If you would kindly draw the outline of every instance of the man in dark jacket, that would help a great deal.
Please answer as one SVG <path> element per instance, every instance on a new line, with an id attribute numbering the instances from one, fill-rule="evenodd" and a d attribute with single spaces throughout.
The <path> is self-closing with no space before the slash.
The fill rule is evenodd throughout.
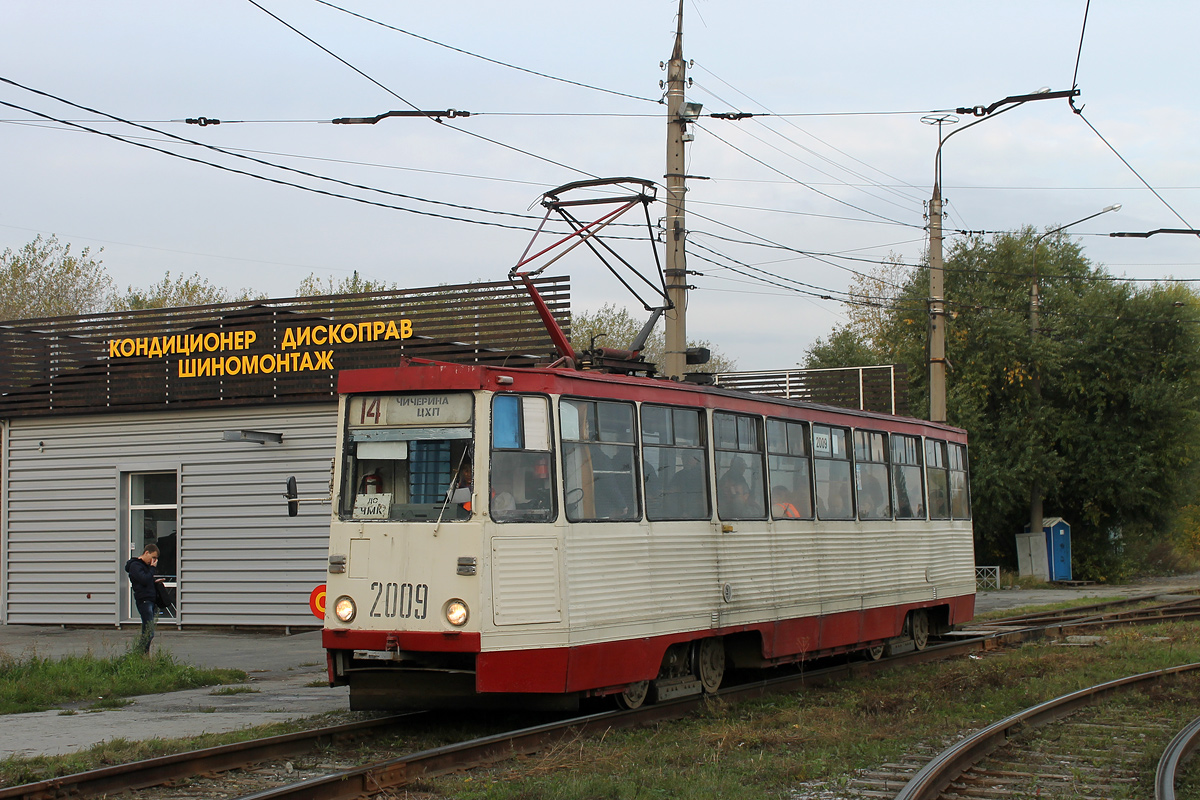
<path id="1" fill-rule="evenodd" d="M 142 624 L 140 637 L 137 646 L 142 653 L 148 654 L 154 634 L 157 617 L 156 600 L 156 583 L 165 580 L 155 577 L 155 568 L 158 562 L 159 550 L 155 544 L 147 544 L 141 556 L 130 559 L 125 566 L 125 570 L 128 574 L 133 588 L 134 599 Z"/>

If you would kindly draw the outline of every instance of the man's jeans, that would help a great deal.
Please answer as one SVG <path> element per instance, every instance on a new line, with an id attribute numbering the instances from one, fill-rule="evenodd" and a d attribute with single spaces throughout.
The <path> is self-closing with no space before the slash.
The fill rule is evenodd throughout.
<path id="1" fill-rule="evenodd" d="M 148 600 L 137 600 L 136 604 L 141 620 L 141 634 L 137 642 L 137 648 L 140 652 L 148 654 L 151 642 L 154 636 L 157 619 L 157 609 L 154 599 Z"/>

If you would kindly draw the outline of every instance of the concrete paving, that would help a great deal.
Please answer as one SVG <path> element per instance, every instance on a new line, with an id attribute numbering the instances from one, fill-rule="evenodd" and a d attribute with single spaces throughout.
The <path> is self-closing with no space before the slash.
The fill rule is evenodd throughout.
<path id="1" fill-rule="evenodd" d="M 206 667 L 238 668 L 248 672 L 253 693 L 214 696 L 212 687 L 138 697 L 127 707 L 91 712 L 79 709 L 71 716 L 57 710 L 6 716 L 0 726 L 0 757 L 67 754 L 113 739 L 177 738 L 228 731 L 349 708 L 347 688 L 306 685 L 325 678 L 325 656 L 318 630 L 292 635 L 232 632 L 181 631 L 161 626 L 153 646 L 169 651 L 180 661 Z M 137 635 L 136 629 L 77 629 L 60 627 L 0 625 L 0 654 L 19 658 L 34 654 L 45 657 L 90 653 L 105 657 L 126 651 Z M 1168 579 L 1156 579 L 1127 585 L 987 591 L 977 594 L 976 613 L 1061 602 L 1077 598 L 1104 599 L 1200 590 L 1199 574 Z"/>
<path id="2" fill-rule="evenodd" d="M 83 711 L 84 704 L 63 707 L 77 712 L 68 716 L 59 710 L 9 715 L 0 723 L 0 758 L 67 754 L 118 738 L 137 740 L 186 737 L 228 731 L 348 709 L 347 687 L 308 686 L 327 677 L 319 630 L 295 635 L 186 631 L 160 627 L 153 646 L 171 653 L 181 662 L 206 667 L 246 670 L 253 692 L 230 695 L 213 695 L 214 687 L 138 696 L 130 706 L 99 711 Z M 137 630 L 91 629 L 10 625 L 0 627 L 0 654 L 18 658 L 25 656 L 59 657 L 69 654 L 116 655 L 125 652 L 137 636 Z"/>

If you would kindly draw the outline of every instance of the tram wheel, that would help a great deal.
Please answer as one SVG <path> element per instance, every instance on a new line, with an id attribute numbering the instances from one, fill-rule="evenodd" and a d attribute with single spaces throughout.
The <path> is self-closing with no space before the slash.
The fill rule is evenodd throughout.
<path id="1" fill-rule="evenodd" d="M 925 649 L 928 643 L 930 631 L 927 612 L 923 610 L 918 610 L 911 613 L 910 624 L 911 637 L 914 643 L 915 649 L 919 651 Z"/>
<path id="2" fill-rule="evenodd" d="M 877 645 L 866 650 L 865 652 L 869 660 L 873 661 L 877 661 L 882 659 L 885 653 L 885 645 Z"/>
<path id="3" fill-rule="evenodd" d="M 697 648 L 694 673 L 701 683 L 704 692 L 708 694 L 716 693 L 722 683 L 725 672 L 725 652 L 723 640 L 717 638 L 708 638 L 701 641 Z"/>
<path id="4" fill-rule="evenodd" d="M 617 702 L 620 707 L 630 710 L 636 709 L 642 706 L 647 697 L 649 689 L 649 682 L 644 680 L 629 685 L 624 691 L 617 696 Z"/>

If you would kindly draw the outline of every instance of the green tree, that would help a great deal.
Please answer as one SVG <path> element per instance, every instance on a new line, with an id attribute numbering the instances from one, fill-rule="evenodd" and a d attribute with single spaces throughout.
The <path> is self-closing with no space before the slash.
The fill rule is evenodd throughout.
<path id="1" fill-rule="evenodd" d="M 10 320 L 90 314 L 103 310 L 108 306 L 114 284 L 99 259 L 92 256 L 89 248 L 83 248 L 77 256 L 71 253 L 71 245 L 62 243 L 52 234 L 48 239 L 40 235 L 17 251 L 6 249 L 0 255 L 0 319 Z"/>
<path id="2" fill-rule="evenodd" d="M 819 338 L 806 350 L 804 365 L 805 369 L 869 366 L 889 363 L 885 355 L 875 349 L 852 323 L 837 327 L 825 338 Z"/>
<path id="3" fill-rule="evenodd" d="M 1091 264 L 1067 235 L 1042 240 L 1038 254 L 1042 304 L 1039 336 L 1031 336 L 1028 313 L 1035 230 L 1027 229 L 1019 234 L 966 242 L 951 251 L 946 297 L 959 299 L 946 352 L 952 364 L 951 420 L 968 428 L 978 441 L 983 543 L 993 556 L 1009 552 L 1012 532 L 1021 529 L 1028 514 L 1030 484 L 1037 477 L 1044 490 L 1046 509 L 1072 522 L 1076 567 L 1085 578 L 1115 578 L 1134 564 L 1122 557 L 1124 545 L 1167 531 L 1171 517 L 1190 498 L 1197 451 L 1200 384 L 1197 368 L 1196 296 L 1181 286 L 1147 286 L 1111 281 L 1107 273 Z M 1040 377 L 1040 398 L 1033 389 L 1034 374 Z"/>
<path id="4" fill-rule="evenodd" d="M 593 311 L 578 312 L 572 315 L 571 332 L 571 345 L 577 352 L 591 348 L 594 336 L 596 346 L 625 349 L 633 342 L 645 323 L 645 319 L 637 319 L 625 308 L 610 302 Z M 688 347 L 707 347 L 712 354 L 709 363 L 692 367 L 697 372 L 727 372 L 736 369 L 736 361 L 722 353 L 706 340 L 688 340 Z M 664 362 L 665 338 L 663 323 L 660 318 L 643 351 L 647 361 L 661 366 Z"/>
<path id="5" fill-rule="evenodd" d="M 129 285 L 125 294 L 115 299 L 112 308 L 117 311 L 172 308 L 223 303 L 234 300 L 264 299 L 262 295 L 255 295 L 249 290 L 243 290 L 237 297 L 231 297 L 230 292 L 195 273 L 190 276 L 172 277 L 168 270 L 161 281 L 143 290 Z"/>
<path id="6" fill-rule="evenodd" d="M 973 512 L 979 563 L 1013 563 L 1013 536 L 1028 522 L 1031 484 L 1037 477 L 1043 488 L 1046 515 L 1061 515 L 1072 524 L 1075 576 L 1096 579 L 1117 578 L 1177 531 L 1181 540 L 1186 527 L 1173 523 L 1181 508 L 1198 499 L 1195 480 L 1200 449 L 1200 312 L 1197 294 L 1179 284 L 1140 286 L 1116 280 L 1084 256 L 1079 245 L 1063 234 L 1041 240 L 1037 255 L 1041 302 L 1039 335 L 1031 335 L 1029 304 L 1036 230 L 1028 228 L 1020 232 L 957 242 L 946 258 L 945 292 L 948 314 L 947 356 L 950 366 L 947 403 L 949 422 L 969 430 Z M 926 353 L 928 270 L 914 270 L 893 303 L 886 325 L 889 360 L 908 364 L 914 415 L 927 414 Z M 848 331 L 862 343 L 869 338 L 852 320 Z M 1034 376 L 1040 377 L 1040 394 L 1034 391 Z"/>
<path id="7" fill-rule="evenodd" d="M 296 290 L 296 297 L 307 297 L 333 295 L 355 294 L 390 290 L 399 288 L 396 284 L 362 278 L 356 269 L 352 275 L 335 281 L 332 276 L 318 277 L 314 272 L 302 280 Z"/>

